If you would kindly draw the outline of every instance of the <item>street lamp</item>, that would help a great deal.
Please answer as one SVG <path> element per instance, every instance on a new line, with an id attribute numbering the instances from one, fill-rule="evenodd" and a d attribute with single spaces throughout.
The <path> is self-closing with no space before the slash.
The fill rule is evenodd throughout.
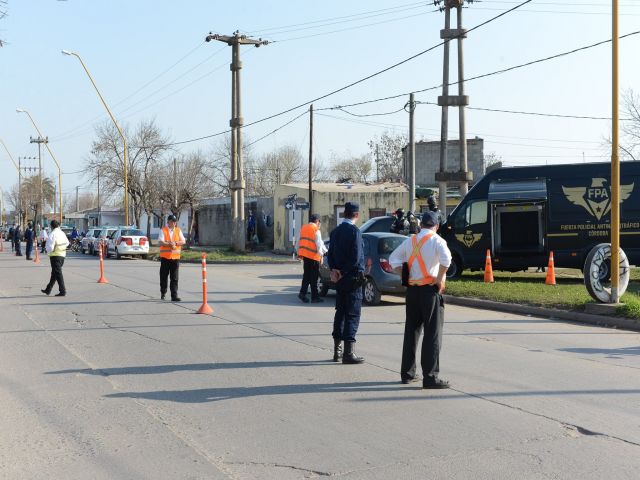
<path id="1" fill-rule="evenodd" d="M 103 105 L 107 111 L 113 123 L 121 136 L 123 143 L 124 184 L 124 201 L 125 221 L 125 225 L 129 225 L 128 184 L 128 149 L 126 139 L 124 134 L 100 92 L 93 78 L 81 57 L 78 53 L 66 50 L 62 50 L 61 53 L 70 56 L 75 56 L 80 62 L 96 91 Z"/>
<path id="2" fill-rule="evenodd" d="M 50 148 L 48 143 L 45 143 L 46 148 L 54 161 L 58 169 L 58 173 L 59 201 L 59 221 L 62 226 L 63 213 L 62 202 L 62 182 L 61 184 L 62 176 L 61 167 L 51 149 Z M 20 108 L 16 108 L 16 113 L 24 113 L 28 116 L 30 120 L 37 132 L 40 137 L 43 138 L 43 136 L 40 130 L 33 119 L 30 113 L 24 109 Z"/>
<path id="3" fill-rule="evenodd" d="M 17 204 L 18 210 L 18 223 L 21 224 L 21 206 L 22 208 L 21 201 L 21 171 L 18 164 L 15 161 L 13 157 L 3 141 L 0 138 L 0 142 L 4 148 L 15 167 L 18 174 L 18 206 Z"/>

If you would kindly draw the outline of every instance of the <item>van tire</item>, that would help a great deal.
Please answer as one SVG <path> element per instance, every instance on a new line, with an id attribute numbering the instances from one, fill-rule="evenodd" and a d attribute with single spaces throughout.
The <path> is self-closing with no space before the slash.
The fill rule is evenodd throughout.
<path id="1" fill-rule="evenodd" d="M 446 278 L 449 279 L 454 278 L 458 278 L 462 274 L 463 268 L 462 262 L 457 254 L 452 255 L 452 260 L 448 270 L 447 269 Z"/>

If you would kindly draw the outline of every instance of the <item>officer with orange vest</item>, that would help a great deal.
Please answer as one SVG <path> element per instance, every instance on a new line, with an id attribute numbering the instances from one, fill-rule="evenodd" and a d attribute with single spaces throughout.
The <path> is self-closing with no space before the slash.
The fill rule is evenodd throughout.
<path id="1" fill-rule="evenodd" d="M 164 300 L 167 290 L 167 281 L 169 276 L 169 286 L 172 302 L 178 302 L 181 300 L 178 296 L 179 264 L 180 264 L 181 246 L 186 243 L 185 238 L 180 228 L 176 226 L 176 217 L 170 214 L 167 219 L 167 226 L 163 227 L 158 237 L 160 252 L 160 283 L 161 299 Z"/>
<path id="2" fill-rule="evenodd" d="M 322 302 L 318 294 L 318 288 L 319 268 L 323 256 L 327 251 L 321 236 L 320 225 L 320 217 L 316 214 L 310 214 L 309 223 L 303 226 L 300 231 L 300 237 L 298 245 L 298 257 L 302 258 L 303 262 L 303 275 L 301 287 L 298 297 L 305 303 L 309 302 L 307 295 L 307 291 L 310 286 L 311 293 L 311 303 L 318 303 Z"/>
<path id="3" fill-rule="evenodd" d="M 445 240 L 436 233 L 439 227 L 439 217 L 436 212 L 428 211 L 421 216 L 421 231 L 406 240 L 392 252 L 389 258 L 390 263 L 399 274 L 402 270 L 402 266 L 406 263 L 408 268 L 408 283 L 406 297 L 406 315 L 401 370 L 401 380 L 404 385 L 420 380 L 416 373 L 416 350 L 421 333 L 424 329 L 421 357 L 421 364 L 423 372 L 423 389 L 440 389 L 449 388 L 449 383 L 439 378 L 439 356 L 441 348 L 444 313 L 444 301 L 442 295 L 445 289 L 446 273 L 451 262 L 452 257 Z"/>

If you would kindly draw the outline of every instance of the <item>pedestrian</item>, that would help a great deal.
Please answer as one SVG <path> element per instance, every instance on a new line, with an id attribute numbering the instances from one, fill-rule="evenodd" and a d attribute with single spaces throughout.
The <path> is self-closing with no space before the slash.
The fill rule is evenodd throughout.
<path id="1" fill-rule="evenodd" d="M 444 301 L 442 295 L 445 289 L 446 273 L 451 261 L 451 254 L 445 240 L 436 233 L 439 227 L 439 217 L 436 212 L 428 211 L 422 215 L 420 233 L 407 239 L 391 253 L 389 263 L 400 273 L 404 264 L 408 275 L 404 274 L 407 283 L 406 304 L 406 315 L 401 366 L 401 382 L 407 384 L 420 380 L 416 373 L 416 353 L 420 334 L 424 331 L 421 355 L 421 364 L 423 372 L 423 389 L 440 389 L 449 388 L 449 382 L 439 378 L 439 356 L 441 348 L 444 313 Z"/>
<path id="2" fill-rule="evenodd" d="M 25 241 L 26 245 L 25 248 L 26 260 L 31 260 L 31 256 L 33 249 L 33 244 L 35 236 L 35 233 L 32 227 L 32 223 L 29 222 L 25 231 Z"/>
<path id="3" fill-rule="evenodd" d="M 22 256 L 21 245 L 22 236 L 22 232 L 19 224 L 14 227 L 13 238 L 14 248 L 16 253 L 14 254 L 17 256 Z"/>
<path id="4" fill-rule="evenodd" d="M 430 195 L 427 199 L 427 203 L 429 211 L 435 212 L 438 216 L 439 224 L 441 225 L 443 224 L 445 220 L 444 216 L 440 210 L 439 210 L 436 199 L 434 195 Z"/>
<path id="5" fill-rule="evenodd" d="M 46 228 L 42 228 L 40 232 L 39 239 L 41 247 L 40 253 L 45 253 L 46 249 L 46 243 L 49 236 L 49 227 L 44 227 Z"/>
<path id="6" fill-rule="evenodd" d="M 197 223 L 195 221 L 192 226 L 192 240 L 194 245 L 199 245 L 199 228 Z"/>
<path id="7" fill-rule="evenodd" d="M 321 222 L 318 214 L 310 214 L 309 223 L 301 227 L 300 234 L 300 239 L 298 245 L 298 256 L 302 258 L 303 262 L 303 275 L 301 287 L 298 297 L 305 303 L 309 303 L 307 296 L 307 291 L 310 287 L 311 295 L 311 303 L 319 303 L 323 302 L 318 293 L 318 288 L 319 268 L 323 256 L 327 251 L 321 236 L 320 226 Z"/>
<path id="8" fill-rule="evenodd" d="M 247 223 L 247 241 L 249 242 L 253 242 L 256 229 L 256 223 L 255 218 L 252 211 L 251 213 L 250 211 L 249 216 Z"/>
<path id="9" fill-rule="evenodd" d="M 160 285 L 161 299 L 164 300 L 167 290 L 167 281 L 169 277 L 169 287 L 171 295 L 171 301 L 176 302 L 182 301 L 178 296 L 178 290 L 179 270 L 181 251 L 181 246 L 185 244 L 185 238 L 180 228 L 176 226 L 176 217 L 170 214 L 167 219 L 167 225 L 163 227 L 158 237 L 161 261 L 160 270 Z"/>
<path id="10" fill-rule="evenodd" d="M 61 297 L 66 296 L 66 289 L 62 270 L 66 256 L 66 252 L 69 241 L 65 233 L 59 228 L 61 224 L 56 220 L 51 220 L 50 225 L 52 230 L 46 241 L 46 251 L 49 255 L 51 267 L 51 275 L 48 285 L 40 291 L 49 296 L 56 282 L 58 283 L 59 293 L 55 295 Z"/>
<path id="11" fill-rule="evenodd" d="M 11 252 L 15 251 L 14 250 L 14 226 L 11 226 L 9 229 L 8 234 L 11 245 Z"/>
<path id="12" fill-rule="evenodd" d="M 364 358 L 358 357 L 355 353 L 356 335 L 360 321 L 362 301 L 362 285 L 364 281 L 364 260 L 362 234 L 355 224 L 359 217 L 359 205 L 354 202 L 346 202 L 344 208 L 344 220 L 330 233 L 330 243 L 328 255 L 328 263 L 331 270 L 331 280 L 336 286 L 336 309 L 334 320 L 332 336 L 334 340 L 334 354 L 333 359 L 336 363 L 342 357 L 342 364 L 358 364 L 364 362 Z M 344 342 L 344 355 L 342 348 L 342 342 Z"/>

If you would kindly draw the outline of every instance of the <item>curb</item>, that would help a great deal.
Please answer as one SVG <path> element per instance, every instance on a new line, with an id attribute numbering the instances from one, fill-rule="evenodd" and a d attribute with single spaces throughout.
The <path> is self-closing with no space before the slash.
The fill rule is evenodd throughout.
<path id="1" fill-rule="evenodd" d="M 590 324 L 604 327 L 625 329 L 635 331 L 640 331 L 640 320 L 623 317 L 615 317 L 591 314 L 581 312 L 562 310 L 518 304 L 505 303 L 487 300 L 453 296 L 444 294 L 445 302 L 454 305 L 528 315 L 547 317 L 552 320 L 561 320 L 573 322 Z"/>
<path id="2" fill-rule="evenodd" d="M 233 261 L 215 260 L 211 260 L 207 259 L 207 265 L 279 265 L 294 264 L 299 262 L 290 260 L 262 261 Z M 189 260 L 181 259 L 179 263 L 188 264 L 200 264 L 202 259 L 197 259 Z M 147 260 L 151 261 L 158 262 L 160 258 L 150 258 Z"/>

